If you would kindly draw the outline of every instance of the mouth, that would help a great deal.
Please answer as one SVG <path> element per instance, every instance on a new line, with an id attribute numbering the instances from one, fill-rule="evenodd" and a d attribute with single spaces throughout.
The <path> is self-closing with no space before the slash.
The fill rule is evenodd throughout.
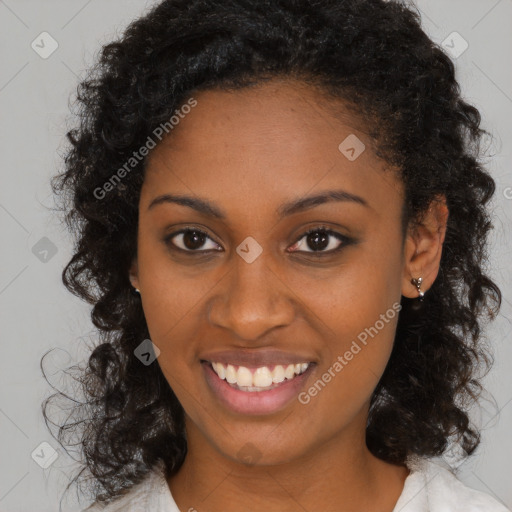
<path id="1" fill-rule="evenodd" d="M 233 388 L 248 392 L 259 392 L 271 389 L 277 387 L 286 380 L 291 380 L 306 371 L 310 364 L 309 362 L 300 363 L 285 365 L 262 366 L 253 368 L 248 367 L 217 362 L 210 362 L 211 367 L 221 380 L 224 380 Z"/>
<path id="2" fill-rule="evenodd" d="M 218 400 L 231 411 L 243 414 L 267 414 L 275 412 L 287 405 L 300 392 L 313 369 L 315 363 L 305 361 L 301 363 L 279 364 L 260 366 L 245 366 L 221 362 L 202 360 L 201 362 L 207 383 Z"/>

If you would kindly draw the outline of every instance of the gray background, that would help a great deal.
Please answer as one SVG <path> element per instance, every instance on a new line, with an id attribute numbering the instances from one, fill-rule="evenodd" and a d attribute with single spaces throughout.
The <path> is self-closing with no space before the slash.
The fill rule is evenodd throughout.
<path id="1" fill-rule="evenodd" d="M 65 290 L 60 279 L 61 270 L 71 256 L 71 241 L 64 229 L 47 209 L 53 205 L 48 179 L 63 166 L 60 157 L 68 120 L 68 100 L 81 76 L 102 44 L 121 32 L 123 26 L 154 3 L 137 0 L 0 0 L 0 126 L 1 160 L 0 219 L 2 242 L 0 266 L 1 355 L 0 362 L 0 512 L 55 511 L 70 475 L 76 473 L 78 466 L 49 434 L 41 415 L 41 402 L 51 391 L 38 368 L 42 355 L 51 348 L 58 347 L 47 360 L 46 370 L 56 386 L 70 382 L 58 370 L 85 357 L 93 328 L 89 318 L 89 308 Z M 492 247 L 492 275 L 503 290 L 504 300 L 500 316 L 487 333 L 495 348 L 495 366 L 485 381 L 487 389 L 495 397 L 500 413 L 497 417 L 489 404 L 485 404 L 479 421 L 485 426 L 482 444 L 477 455 L 459 467 L 459 476 L 466 484 L 491 494 L 512 508 L 512 403 L 511 286 L 510 241 L 512 210 L 512 176 L 510 172 L 512 136 L 512 71 L 509 60 L 512 48 L 512 0 L 421 0 L 416 4 L 422 12 L 423 28 L 436 43 L 445 43 L 459 53 L 464 47 L 463 40 L 451 34 L 456 30 L 470 46 L 454 60 L 464 97 L 480 109 L 484 126 L 497 138 L 485 161 L 498 183 L 494 204 L 497 218 Z M 73 490 L 63 503 L 64 510 L 80 510 Z M 53 448 L 59 457 L 45 470 L 34 460 L 47 460 Z M 47 31 L 58 44 L 56 51 L 46 58 L 42 58 L 52 45 L 48 36 L 39 36 Z"/>

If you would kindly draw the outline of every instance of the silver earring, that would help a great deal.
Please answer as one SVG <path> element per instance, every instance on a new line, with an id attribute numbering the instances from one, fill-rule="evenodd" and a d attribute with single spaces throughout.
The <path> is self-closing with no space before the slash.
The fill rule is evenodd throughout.
<path id="1" fill-rule="evenodd" d="M 420 278 L 413 278 L 412 277 L 411 282 L 417 289 L 418 293 L 418 297 L 419 301 L 422 301 L 424 297 L 424 293 L 425 292 L 421 291 L 422 277 L 418 277 Z"/>
<path id="2" fill-rule="evenodd" d="M 140 290 L 138 288 L 134 288 L 135 293 L 139 294 L 140 296 Z"/>

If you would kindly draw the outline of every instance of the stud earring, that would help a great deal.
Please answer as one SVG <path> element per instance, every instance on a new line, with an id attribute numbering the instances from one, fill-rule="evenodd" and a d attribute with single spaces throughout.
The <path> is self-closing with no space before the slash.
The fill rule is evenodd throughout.
<path id="1" fill-rule="evenodd" d="M 139 289 L 134 287 L 133 290 L 134 295 L 140 295 L 140 291 Z"/>
<path id="2" fill-rule="evenodd" d="M 411 282 L 417 289 L 418 293 L 418 297 L 419 301 L 422 301 L 424 297 L 424 293 L 425 292 L 421 291 L 422 277 L 418 277 L 420 278 L 413 278 L 412 277 Z"/>

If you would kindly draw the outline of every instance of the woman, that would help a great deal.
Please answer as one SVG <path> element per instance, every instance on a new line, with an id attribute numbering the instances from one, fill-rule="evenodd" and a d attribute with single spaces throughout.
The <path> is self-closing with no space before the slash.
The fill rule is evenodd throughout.
<path id="1" fill-rule="evenodd" d="M 70 132 L 65 172 L 55 178 L 54 191 L 62 195 L 70 227 L 78 235 L 76 252 L 62 274 L 67 288 L 93 305 L 92 317 L 101 337 L 80 379 L 87 398 L 75 411 L 80 440 L 96 503 L 86 510 L 229 511 L 505 511 L 495 499 L 464 486 L 445 468 L 428 460 L 458 446 L 465 457 L 474 451 L 480 438 L 466 411 L 478 394 L 478 373 L 490 360 L 479 340 L 483 321 L 498 312 L 501 292 L 484 272 L 486 238 L 491 225 L 486 206 L 494 191 L 494 181 L 479 162 L 480 113 L 462 99 L 451 61 L 421 30 L 418 16 L 399 2 L 314 0 L 232 1 L 166 0 L 133 23 L 119 40 L 104 46 L 99 63 L 79 88 L 80 126 Z"/>

